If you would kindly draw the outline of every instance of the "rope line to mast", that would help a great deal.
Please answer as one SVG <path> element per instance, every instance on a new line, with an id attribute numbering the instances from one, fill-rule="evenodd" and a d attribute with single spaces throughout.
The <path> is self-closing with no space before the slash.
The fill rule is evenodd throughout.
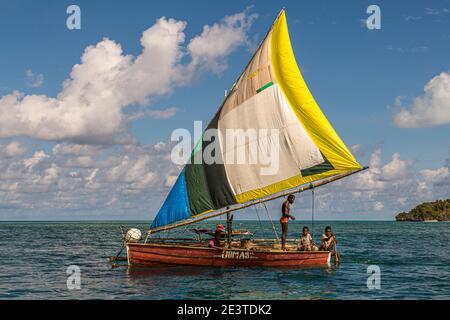
<path id="1" fill-rule="evenodd" d="M 276 238 L 277 242 L 280 242 L 280 240 L 277 233 L 275 226 L 272 220 L 266 205 L 267 204 L 263 203 L 264 206 L 268 217 L 272 225 L 273 230 Z"/>
<path id="2" fill-rule="evenodd" d="M 259 214 L 257 207 L 257 205 L 254 206 L 256 214 L 258 218 L 259 224 L 262 234 L 264 234 L 264 230 Z"/>
<path id="3" fill-rule="evenodd" d="M 172 224 L 162 226 L 158 227 L 148 230 L 149 233 L 153 233 L 162 232 L 166 230 L 176 228 L 208 219 L 226 214 L 228 212 L 239 210 L 262 203 L 280 198 L 292 193 L 300 193 L 305 191 L 311 189 L 311 185 L 315 188 L 325 185 L 343 178 L 357 173 L 368 169 L 370 167 L 363 167 L 360 169 L 354 170 L 333 176 L 326 179 L 319 180 L 314 182 L 309 185 L 304 185 L 292 190 L 288 190 L 269 196 L 258 199 L 224 210 L 218 210 L 207 215 L 203 215 L 194 219 L 190 219 L 180 222 Z"/>
<path id="4" fill-rule="evenodd" d="M 312 223 L 311 232 L 311 236 L 314 237 L 314 220 L 315 204 L 315 190 L 313 186 L 311 190 L 312 192 Z"/>

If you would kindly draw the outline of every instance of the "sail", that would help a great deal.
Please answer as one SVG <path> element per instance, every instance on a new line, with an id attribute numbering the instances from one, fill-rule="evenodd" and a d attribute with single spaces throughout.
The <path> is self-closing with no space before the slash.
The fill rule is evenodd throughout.
<path id="1" fill-rule="evenodd" d="M 308 88 L 297 65 L 292 49 L 284 10 L 282 10 L 252 58 L 206 129 L 216 129 L 222 134 L 218 137 L 225 137 L 228 129 L 242 130 L 263 128 L 276 134 L 238 141 L 232 148 L 226 147 L 223 139 L 214 142 L 219 151 L 216 155 L 222 160 L 214 163 L 195 163 L 195 158 L 213 142 L 202 139 L 194 149 L 191 156 L 191 161 L 185 166 L 152 224 L 152 229 L 188 219 L 194 219 L 199 216 L 223 208 L 255 200 L 314 181 L 362 168 L 339 137 L 322 112 Z M 275 144 L 275 140 L 279 151 L 278 168 L 276 174 L 260 174 L 264 166 L 259 162 L 237 163 L 226 161 L 231 153 L 239 154 L 244 148 L 264 149 Z"/>

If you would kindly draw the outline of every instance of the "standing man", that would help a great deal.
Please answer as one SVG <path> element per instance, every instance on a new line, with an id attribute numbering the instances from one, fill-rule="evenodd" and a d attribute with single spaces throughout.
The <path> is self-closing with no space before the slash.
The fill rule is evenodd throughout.
<path id="1" fill-rule="evenodd" d="M 295 217 L 290 214 L 290 209 L 295 200 L 295 196 L 291 194 L 287 197 L 287 200 L 283 202 L 282 207 L 282 217 L 280 218 L 280 222 L 282 230 L 282 250 L 287 251 L 286 247 L 285 246 L 286 238 L 288 230 L 288 226 L 289 218 L 295 221 Z"/>

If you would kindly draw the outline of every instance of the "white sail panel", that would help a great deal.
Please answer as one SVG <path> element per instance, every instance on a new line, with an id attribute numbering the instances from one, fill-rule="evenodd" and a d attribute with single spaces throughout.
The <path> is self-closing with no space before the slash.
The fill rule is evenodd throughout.
<path id="1" fill-rule="evenodd" d="M 230 111 L 219 120 L 218 128 L 221 133 L 221 141 L 222 157 L 229 182 L 235 194 L 239 194 L 268 186 L 274 183 L 285 180 L 300 174 L 301 170 L 307 169 L 324 162 L 323 158 L 318 147 L 312 141 L 286 100 L 278 85 L 274 84 L 255 95 Z M 239 139 L 227 139 L 227 129 L 232 130 L 236 133 L 254 133 Z M 246 164 L 236 164 L 239 155 L 245 155 Z M 269 159 L 260 158 L 261 154 L 266 154 L 271 151 L 273 156 Z M 250 154 L 257 158 L 250 159 Z"/>

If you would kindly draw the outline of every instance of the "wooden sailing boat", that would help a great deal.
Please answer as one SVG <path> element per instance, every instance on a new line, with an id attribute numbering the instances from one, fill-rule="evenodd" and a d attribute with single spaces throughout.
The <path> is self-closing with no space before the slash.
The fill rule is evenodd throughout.
<path id="1" fill-rule="evenodd" d="M 280 267 L 284 266 L 295 267 L 300 266 L 329 265 L 330 251 L 299 251 L 295 249 L 283 252 L 275 240 L 251 240 L 251 245 L 242 245 L 243 241 L 232 241 L 231 236 L 231 225 L 229 225 L 227 241 L 221 247 L 208 247 L 208 242 L 178 239 L 156 239 L 153 235 L 158 232 L 176 228 L 226 214 L 254 205 L 282 197 L 288 194 L 309 190 L 364 170 L 341 140 L 320 109 L 310 92 L 298 68 L 290 42 L 285 14 L 282 10 L 241 75 L 228 94 L 207 129 L 216 129 L 222 132 L 230 128 L 248 129 L 255 128 L 276 129 L 278 133 L 280 158 L 279 170 L 276 175 L 260 175 L 260 164 L 203 163 L 197 164 L 193 160 L 186 164 L 152 224 L 144 242 L 125 242 L 129 266 L 181 265 L 250 267 L 257 266 Z M 191 161 L 211 143 L 202 139 L 192 152 Z M 221 158 L 225 158 L 225 149 L 219 140 Z M 257 140 L 250 142 L 259 147 L 264 141 Z"/>

